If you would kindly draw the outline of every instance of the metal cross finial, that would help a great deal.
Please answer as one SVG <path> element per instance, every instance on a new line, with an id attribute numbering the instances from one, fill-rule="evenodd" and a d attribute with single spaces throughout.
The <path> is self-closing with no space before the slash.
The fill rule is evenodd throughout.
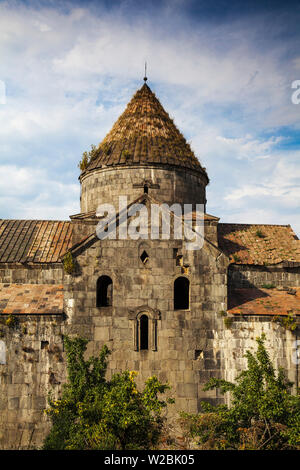
<path id="1" fill-rule="evenodd" d="M 147 78 L 147 63 L 145 60 L 145 73 L 144 80 L 146 84 Z"/>

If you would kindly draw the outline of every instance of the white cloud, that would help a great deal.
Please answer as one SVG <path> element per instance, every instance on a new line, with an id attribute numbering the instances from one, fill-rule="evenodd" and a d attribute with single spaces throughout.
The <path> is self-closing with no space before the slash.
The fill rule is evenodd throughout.
<path id="1" fill-rule="evenodd" d="M 290 152 L 284 158 L 276 154 L 267 162 L 260 162 L 259 170 L 254 178 L 254 172 L 250 173 L 245 172 L 236 187 L 231 187 L 223 198 L 222 204 L 224 208 L 223 216 L 225 220 L 229 222 L 254 223 L 290 224 L 300 237 L 300 219 L 299 214 L 300 202 L 300 168 L 298 164 L 300 152 Z"/>
<path id="2" fill-rule="evenodd" d="M 239 19 L 217 25 L 202 23 L 197 27 L 189 28 L 178 12 L 173 14 L 169 3 L 153 17 L 131 16 L 125 5 L 111 14 L 101 7 L 92 10 L 76 7 L 63 11 L 44 7 L 34 8 L 21 3 L 1 2 L 0 7 L 0 53 L 1 59 L 0 80 L 5 81 L 7 95 L 6 104 L 0 106 L 0 169 L 6 176 L 1 179 L 1 216 L 9 210 L 12 217 L 23 213 L 30 217 L 44 215 L 67 218 L 79 204 L 77 163 L 82 152 L 101 140 L 122 111 L 135 90 L 142 83 L 144 60 L 148 63 L 149 83 L 192 145 L 211 178 L 207 201 L 215 214 L 229 216 L 230 209 L 237 218 L 244 214 L 255 214 L 254 205 L 266 204 L 266 210 L 273 221 L 289 215 L 293 218 L 299 213 L 299 155 L 292 157 L 283 151 L 279 155 L 276 147 L 285 141 L 277 126 L 299 127 L 299 106 L 291 104 L 291 81 L 298 78 L 299 57 L 287 59 L 289 48 L 283 41 L 277 48 L 267 43 L 264 18 L 256 18 L 256 23 Z"/>
<path id="3" fill-rule="evenodd" d="M 64 184 L 59 181 L 50 179 L 46 171 L 32 168 L 21 168 L 14 165 L 0 166 L 1 183 L 0 192 L 0 209 L 2 218 L 41 219 L 66 219 L 69 215 L 80 212 L 79 203 L 79 184 Z"/>
<path id="4" fill-rule="evenodd" d="M 273 136 L 267 139 L 255 139 L 249 134 L 244 137 L 236 138 L 226 138 L 221 136 L 217 136 L 217 140 L 223 144 L 223 151 L 227 152 L 230 151 L 231 155 L 236 158 L 241 159 L 246 158 L 244 159 L 255 160 L 260 159 L 269 158 L 269 154 L 274 146 L 283 140 L 283 137 L 279 136 Z"/>
<path id="5" fill-rule="evenodd" d="M 266 166 L 266 172 L 262 172 L 257 175 L 256 183 L 243 184 L 239 187 L 234 189 L 224 197 L 225 201 L 230 201 L 240 203 L 243 198 L 258 198 L 262 196 L 268 197 L 272 199 L 273 203 L 282 206 L 293 208 L 299 208 L 300 194 L 300 166 L 293 162 L 300 157 L 300 152 L 290 157 L 294 161 L 289 161 L 289 158 L 280 159 L 275 163 L 276 156 L 274 155 L 272 164 L 273 168 L 269 174 L 270 166 Z"/>

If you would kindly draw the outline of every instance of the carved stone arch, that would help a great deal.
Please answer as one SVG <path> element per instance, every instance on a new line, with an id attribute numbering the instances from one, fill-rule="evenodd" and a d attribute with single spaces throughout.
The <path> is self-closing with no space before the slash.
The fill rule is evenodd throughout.
<path id="1" fill-rule="evenodd" d="M 134 309 L 129 312 L 129 317 L 133 322 L 133 336 L 134 350 L 139 351 L 143 349 L 148 349 L 148 350 L 157 351 L 157 321 L 161 319 L 161 312 L 150 307 L 146 306 L 141 306 Z M 148 319 L 148 343 L 147 348 L 145 348 L 145 342 L 142 336 L 143 332 L 142 327 L 145 328 L 145 322 L 142 320 L 145 315 Z"/>

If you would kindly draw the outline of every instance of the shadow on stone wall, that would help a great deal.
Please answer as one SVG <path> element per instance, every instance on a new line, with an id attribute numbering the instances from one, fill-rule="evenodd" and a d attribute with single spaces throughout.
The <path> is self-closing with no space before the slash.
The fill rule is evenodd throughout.
<path id="1" fill-rule="evenodd" d="M 254 284 L 246 277 L 245 277 L 241 271 L 238 271 L 239 276 L 238 277 L 238 283 L 232 274 L 232 271 L 229 265 L 228 272 L 228 310 L 232 309 L 252 300 L 269 297 L 269 295 Z M 238 272 L 235 270 L 234 275 Z"/>

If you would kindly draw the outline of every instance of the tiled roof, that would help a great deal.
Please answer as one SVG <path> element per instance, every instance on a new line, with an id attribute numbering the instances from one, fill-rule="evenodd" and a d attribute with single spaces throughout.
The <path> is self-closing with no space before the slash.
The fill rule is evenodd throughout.
<path id="1" fill-rule="evenodd" d="M 145 83 L 135 94 L 120 117 L 98 147 L 97 156 L 93 159 L 84 173 L 97 168 L 114 165 L 159 164 L 168 164 L 197 170 L 202 172 L 207 176 L 184 137 L 177 128 L 168 114 L 164 109 L 155 95 Z"/>
<path id="2" fill-rule="evenodd" d="M 236 315 L 300 315 L 300 287 L 284 290 L 277 289 L 251 288 L 239 289 L 232 291 L 228 301 L 229 313 Z"/>
<path id="3" fill-rule="evenodd" d="M 63 314 L 63 285 L 33 284 L 0 284 L 0 314 Z"/>
<path id="4" fill-rule="evenodd" d="M 0 263 L 20 262 L 35 263 L 45 263 L 58 262 L 61 255 L 65 253 L 71 246 L 72 224 L 68 221 L 54 221 L 32 220 L 0 220 Z"/>
<path id="5" fill-rule="evenodd" d="M 232 263 L 241 264 L 253 264 L 257 265 L 276 264 L 286 261 L 300 263 L 300 241 L 295 234 L 289 225 L 263 225 L 218 223 L 218 240 L 220 249 L 229 257 Z"/>
<path id="6" fill-rule="evenodd" d="M 300 263 L 300 242 L 290 226 L 276 225 L 262 225 L 230 224 L 218 223 L 218 237 L 219 247 L 230 259 L 231 263 L 253 265 L 276 264 L 283 262 Z M 61 258 L 72 246 L 72 222 L 68 221 L 18 220 L 0 220 L 0 263 L 50 263 L 59 262 Z M 95 218 L 95 212 L 75 214 L 72 219 L 86 220 Z M 205 220 L 219 220 L 205 213 Z"/>

